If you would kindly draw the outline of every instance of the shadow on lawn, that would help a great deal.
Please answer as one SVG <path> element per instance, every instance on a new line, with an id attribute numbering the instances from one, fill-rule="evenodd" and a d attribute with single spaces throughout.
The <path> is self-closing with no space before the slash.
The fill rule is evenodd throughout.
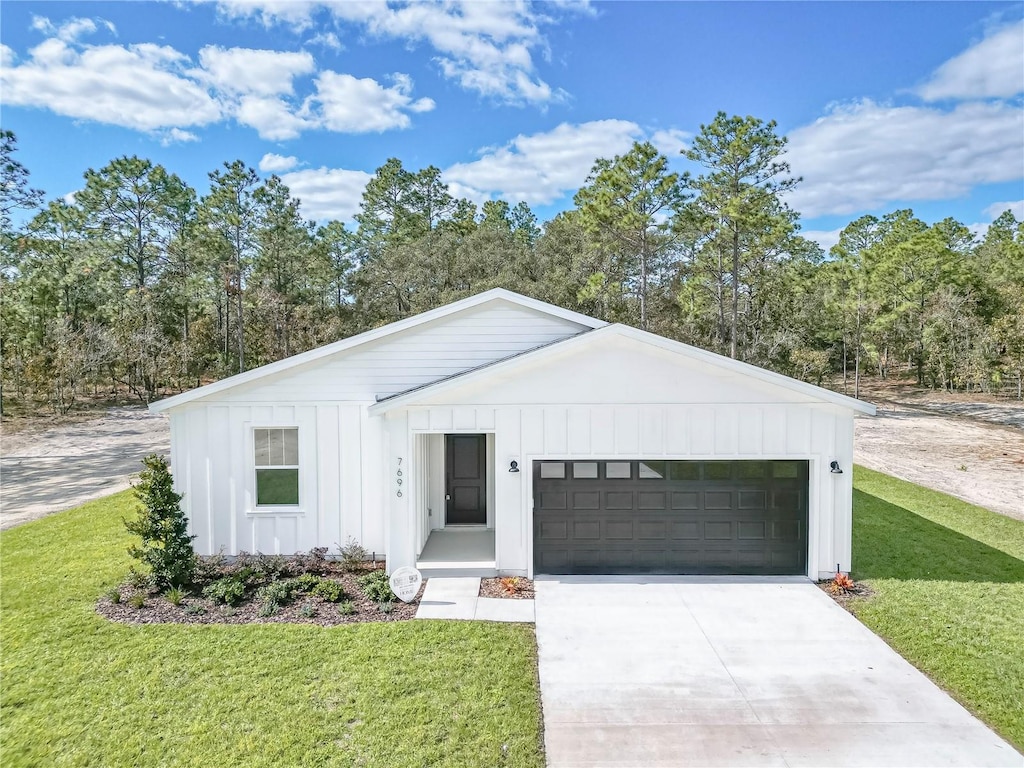
<path id="1" fill-rule="evenodd" d="M 867 493 L 855 489 L 853 499 L 854 512 L 853 557 L 855 579 L 880 579 L 1012 583 L 1024 582 L 1024 561 L 992 547 L 920 516 L 911 511 Z"/>

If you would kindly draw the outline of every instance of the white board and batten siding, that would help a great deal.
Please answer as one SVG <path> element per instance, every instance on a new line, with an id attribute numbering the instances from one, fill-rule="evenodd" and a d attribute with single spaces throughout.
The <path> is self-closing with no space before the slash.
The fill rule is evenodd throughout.
<path id="1" fill-rule="evenodd" d="M 850 562 L 850 500 L 852 491 L 853 413 L 848 408 L 813 400 L 788 390 L 657 351 L 614 340 L 597 346 L 584 344 L 567 354 L 550 356 L 541 364 L 523 364 L 510 376 L 453 387 L 406 408 L 410 432 L 439 431 L 494 432 L 496 465 L 496 556 L 499 572 L 532 573 L 532 461 L 540 459 L 589 459 L 742 460 L 797 459 L 810 461 L 808 576 L 833 574 L 837 562 L 846 570 Z M 832 475 L 828 464 L 837 459 L 845 473 Z M 520 462 L 521 473 L 507 472 L 511 459 Z M 413 513 L 409 508 L 398 508 L 398 521 Z"/>
<path id="2" fill-rule="evenodd" d="M 175 482 L 201 554 L 252 552 L 289 554 L 319 546 L 343 544 L 351 537 L 373 552 L 384 553 L 388 534 L 387 498 L 391 493 L 391 465 L 384 459 L 387 436 L 383 419 L 367 417 L 366 408 L 380 398 L 418 387 L 589 330 L 585 325 L 500 299 L 383 337 L 324 358 L 195 399 L 170 411 Z M 293 427 L 299 428 L 300 505 L 292 509 L 261 510 L 256 507 L 252 436 L 255 427 Z"/>

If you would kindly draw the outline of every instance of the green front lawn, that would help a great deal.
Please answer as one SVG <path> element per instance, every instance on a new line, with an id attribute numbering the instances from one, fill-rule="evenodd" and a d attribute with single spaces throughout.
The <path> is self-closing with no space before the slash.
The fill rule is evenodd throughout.
<path id="1" fill-rule="evenodd" d="M 127 492 L 0 533 L 2 592 L 0 599 L 0 740 L 3 766 L 532 766 L 543 766 L 533 630 L 530 626 L 447 622 L 373 623 L 331 628 L 291 625 L 191 626 L 181 625 L 125 626 L 110 623 L 93 612 L 96 596 L 123 577 L 129 565 L 122 517 L 130 515 L 135 502 Z"/>
<path id="2" fill-rule="evenodd" d="M 868 583 L 877 593 L 872 599 L 851 601 L 851 608 L 861 621 L 888 641 L 890 645 L 1020 749 L 1024 747 L 1024 523 L 933 491 L 858 466 L 855 470 L 853 550 L 854 578 Z"/>

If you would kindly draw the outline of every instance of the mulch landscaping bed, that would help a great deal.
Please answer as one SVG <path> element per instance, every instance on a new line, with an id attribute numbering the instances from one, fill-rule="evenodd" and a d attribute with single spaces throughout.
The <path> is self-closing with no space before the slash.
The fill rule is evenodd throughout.
<path id="1" fill-rule="evenodd" d="M 111 600 L 109 593 L 98 600 L 96 611 L 110 620 L 128 624 L 155 624 L 170 623 L 193 624 L 259 624 L 288 623 L 331 626 L 367 622 L 388 622 L 414 619 L 423 591 L 423 586 L 413 602 L 405 603 L 396 599 L 392 604 L 390 612 L 382 612 L 379 606 L 364 595 L 358 581 L 360 577 L 384 565 L 380 564 L 352 573 L 337 570 L 321 571 L 322 578 L 340 583 L 355 610 L 353 614 L 343 615 L 337 609 L 341 602 L 330 602 L 316 595 L 296 594 L 292 600 L 278 607 L 272 616 L 261 616 L 262 601 L 252 594 L 235 606 L 222 605 L 202 596 L 201 590 L 186 596 L 179 605 L 174 605 L 163 595 L 154 590 L 136 588 L 126 583 L 117 588 L 122 600 L 116 603 Z M 130 604 L 132 596 L 141 592 L 145 597 L 144 604 L 138 609 Z"/>
<path id="2" fill-rule="evenodd" d="M 850 601 L 855 599 L 868 598 L 874 595 L 874 591 L 867 585 L 860 583 L 855 583 L 853 587 L 843 591 L 836 592 L 831 589 L 832 579 L 817 582 L 819 588 L 846 610 L 850 610 L 849 605 Z"/>
<path id="3" fill-rule="evenodd" d="M 534 599 L 534 585 L 531 579 L 516 576 L 517 582 L 515 591 L 506 590 L 502 585 L 503 578 L 481 578 L 479 597 L 514 599 Z"/>

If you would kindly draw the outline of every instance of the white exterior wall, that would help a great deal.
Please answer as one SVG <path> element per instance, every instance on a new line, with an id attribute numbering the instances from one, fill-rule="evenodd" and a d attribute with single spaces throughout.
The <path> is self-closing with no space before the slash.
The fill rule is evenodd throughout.
<path id="1" fill-rule="evenodd" d="M 408 408 L 409 427 L 412 431 L 451 430 L 450 424 L 461 424 L 455 431 L 495 433 L 495 514 L 496 566 L 501 573 L 532 575 L 532 461 L 542 459 L 586 459 L 739 460 L 800 459 L 809 461 L 809 532 L 808 575 L 813 578 L 832 576 L 838 562 L 844 571 L 850 570 L 850 537 L 853 443 L 853 414 L 846 409 L 826 404 L 760 404 L 756 405 L 706 404 L 698 405 L 501 407 L 485 408 L 422 406 Z M 393 519 L 412 519 L 409 508 L 392 507 Z M 844 471 L 842 475 L 831 474 L 829 464 L 836 459 Z M 510 460 L 519 461 L 520 473 L 508 473 Z M 394 560 L 394 565 L 414 564 L 415 554 L 409 562 Z"/>
<path id="2" fill-rule="evenodd" d="M 385 517 L 382 513 L 384 479 L 380 459 L 384 449 L 381 419 L 367 419 L 364 405 L 320 403 L 288 405 L 195 405 L 176 411 L 170 416 L 175 490 L 184 494 L 183 503 L 198 554 L 252 552 L 291 554 L 318 546 L 334 547 L 351 537 L 381 555 L 385 550 Z M 294 509 L 261 510 L 256 507 L 252 436 L 253 428 L 278 426 L 299 428 L 300 504 Z"/>
<path id="3" fill-rule="evenodd" d="M 378 399 L 434 382 L 464 371 L 578 334 L 587 328 L 576 323 L 502 301 L 498 301 L 409 329 L 314 362 L 293 370 L 278 374 L 214 395 L 217 401 L 263 403 L 330 401 L 373 403 Z"/>
<path id="4" fill-rule="evenodd" d="M 170 410 L 174 478 L 200 554 L 254 552 L 290 554 L 317 546 L 334 547 L 352 537 L 373 553 L 383 554 L 390 547 L 386 500 L 395 498 L 393 454 L 401 455 L 408 465 L 414 456 L 407 432 L 396 432 L 383 417 L 368 417 L 365 409 L 380 397 L 443 378 L 584 331 L 583 325 L 500 300 L 394 334 L 297 369 L 226 390 Z M 297 509 L 256 509 L 252 429 L 267 426 L 299 427 L 300 503 Z M 404 472 L 407 485 L 414 480 L 410 465 Z"/>
<path id="5" fill-rule="evenodd" d="M 526 361 L 512 372 L 467 383 L 424 397 L 424 402 L 394 409 L 387 417 L 407 413 L 410 432 L 494 433 L 496 566 L 501 573 L 532 575 L 532 462 L 539 459 L 584 459 L 745 460 L 798 459 L 809 461 L 808 534 L 808 577 L 817 578 L 834 574 L 837 563 L 844 572 L 850 569 L 853 438 L 853 412 L 847 408 L 812 400 L 796 392 L 630 340 L 606 339 L 548 356 L 542 361 Z M 392 508 L 393 519 L 401 525 L 409 510 Z M 844 474 L 831 474 L 829 464 L 836 459 Z M 508 473 L 510 460 L 519 462 L 521 473 Z M 394 560 L 395 567 L 414 563 Z"/>

